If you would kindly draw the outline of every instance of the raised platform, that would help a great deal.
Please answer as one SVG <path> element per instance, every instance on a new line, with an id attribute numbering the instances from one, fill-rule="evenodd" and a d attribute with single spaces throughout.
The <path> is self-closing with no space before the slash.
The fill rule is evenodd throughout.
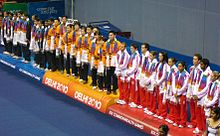
<path id="1" fill-rule="evenodd" d="M 101 112 L 106 113 L 108 107 L 114 104 L 115 104 L 115 102 L 118 97 L 118 95 L 107 95 L 106 92 L 98 92 L 98 90 L 93 90 L 91 86 L 89 86 L 89 83 L 87 84 L 80 83 L 78 79 L 74 79 L 72 76 L 68 77 L 67 77 L 59 72 L 46 72 L 44 76 L 43 81 L 42 83 L 72 98 L 89 106 Z"/>
<path id="2" fill-rule="evenodd" d="M 1 63 L 14 69 L 19 72 L 36 80 L 40 82 L 42 81 L 44 73 L 45 73 L 44 71 L 34 67 L 30 64 L 29 63 L 27 64 L 23 63 L 21 59 L 15 59 L 10 56 L 11 55 L 0 54 L 0 63 Z"/>
<path id="3" fill-rule="evenodd" d="M 127 105 L 120 105 L 117 104 L 113 105 L 108 108 L 108 112 L 107 114 L 130 125 L 146 133 L 153 135 L 158 135 L 158 129 L 161 124 L 166 124 L 168 125 L 170 130 L 169 132 L 169 136 L 200 136 L 198 135 L 194 135 L 193 133 L 193 129 L 187 128 L 182 128 L 174 127 L 173 125 L 169 124 L 163 120 L 158 119 L 148 115 L 143 112 L 143 109 L 131 108 Z"/>

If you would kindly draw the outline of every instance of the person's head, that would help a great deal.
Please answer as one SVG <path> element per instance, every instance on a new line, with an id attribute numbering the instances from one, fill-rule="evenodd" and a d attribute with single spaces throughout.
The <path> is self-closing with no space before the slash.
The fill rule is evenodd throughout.
<path id="1" fill-rule="evenodd" d="M 216 121 L 220 119 L 220 108 L 218 107 L 216 107 L 212 109 L 211 112 L 210 117 L 214 120 Z"/>
<path id="2" fill-rule="evenodd" d="M 16 12 L 13 16 L 14 20 L 17 20 L 17 14 Z"/>
<path id="3" fill-rule="evenodd" d="M 186 65 L 184 61 L 179 61 L 178 64 L 178 69 L 180 72 L 184 71 L 184 70 L 186 67 Z"/>
<path id="4" fill-rule="evenodd" d="M 8 12 L 5 11 L 3 15 L 5 16 L 3 17 L 7 17 L 8 16 Z"/>
<path id="5" fill-rule="evenodd" d="M 33 14 L 35 15 L 32 15 L 31 19 L 33 20 L 31 21 L 34 21 L 38 18 L 37 15 Z"/>
<path id="6" fill-rule="evenodd" d="M 126 45 L 127 46 L 125 42 L 122 42 L 120 48 L 121 51 L 124 51 L 126 49 Z"/>
<path id="7" fill-rule="evenodd" d="M 175 58 L 174 58 L 169 58 L 168 60 L 168 64 L 171 68 L 174 64 L 175 66 L 176 60 Z"/>
<path id="8" fill-rule="evenodd" d="M 108 34 L 108 38 L 109 36 L 110 41 L 114 41 L 115 37 L 115 32 L 114 31 L 110 31 Z"/>
<path id="9" fill-rule="evenodd" d="M 92 31 L 94 32 L 92 33 L 99 32 L 99 29 L 96 27 L 94 27 Z"/>
<path id="10" fill-rule="evenodd" d="M 220 81 L 220 72 L 218 77 L 219 83 Z"/>
<path id="11" fill-rule="evenodd" d="M 90 25 L 88 25 L 86 29 L 86 33 L 89 35 L 93 34 L 92 33 L 92 26 Z"/>
<path id="12" fill-rule="evenodd" d="M 20 10 L 17 14 L 18 18 L 20 18 L 22 16 L 22 12 Z"/>
<path id="13" fill-rule="evenodd" d="M 151 51 L 150 54 L 150 59 L 152 60 L 156 58 L 158 53 L 155 51 Z"/>
<path id="14" fill-rule="evenodd" d="M 143 54 L 147 52 L 146 51 L 150 50 L 149 49 L 149 44 L 147 43 L 143 43 L 141 46 L 141 51 Z"/>
<path id="15" fill-rule="evenodd" d="M 13 13 L 11 12 L 9 12 L 9 15 L 8 15 L 11 20 L 13 17 Z"/>
<path id="16" fill-rule="evenodd" d="M 97 42 L 97 44 L 101 46 L 102 45 L 104 44 L 103 36 L 102 35 L 98 35 Z"/>
<path id="17" fill-rule="evenodd" d="M 51 17 L 48 21 L 48 25 L 50 26 L 53 25 L 54 21 L 53 17 L 52 19 Z"/>
<path id="18" fill-rule="evenodd" d="M 94 34 L 94 38 L 97 39 L 98 39 L 99 35 L 100 36 L 99 32 L 95 32 Z M 104 41 L 104 38 L 103 39 Z"/>
<path id="19" fill-rule="evenodd" d="M 74 30 L 77 31 L 80 29 L 80 22 L 75 22 L 74 26 Z"/>
<path id="20" fill-rule="evenodd" d="M 72 24 L 68 24 L 67 27 L 67 31 L 69 34 L 72 30 Z"/>
<path id="21" fill-rule="evenodd" d="M 62 19 L 62 23 L 65 24 L 66 24 L 67 20 L 67 16 L 63 16 Z"/>
<path id="22" fill-rule="evenodd" d="M 165 63 L 163 62 L 167 62 L 168 58 L 167 53 L 165 52 L 160 52 L 159 55 L 159 61 Z"/>
<path id="23" fill-rule="evenodd" d="M 44 26 L 47 27 L 48 25 L 48 20 L 45 20 L 44 22 Z"/>
<path id="24" fill-rule="evenodd" d="M 57 17 L 54 21 L 54 26 L 57 27 L 60 23 L 58 18 Z"/>
<path id="25" fill-rule="evenodd" d="M 137 50 L 137 45 L 133 43 L 132 43 L 130 47 L 130 49 L 132 54 L 136 52 Z"/>
<path id="26" fill-rule="evenodd" d="M 217 71 L 213 71 L 211 77 L 211 79 L 214 83 L 214 81 L 218 80 L 219 74 L 219 72 Z"/>
<path id="27" fill-rule="evenodd" d="M 163 124 L 159 126 L 159 133 L 158 131 L 159 135 L 160 136 L 167 136 L 169 131 L 169 127 L 165 124 Z"/>
<path id="28" fill-rule="evenodd" d="M 44 22 L 43 20 L 38 20 L 38 26 L 41 28 L 43 26 Z"/>
<path id="29" fill-rule="evenodd" d="M 193 60 L 193 65 L 198 66 L 196 65 L 200 65 L 199 64 L 202 59 L 202 56 L 200 54 L 196 53 L 195 55 L 194 53 Z"/>
<path id="30" fill-rule="evenodd" d="M 209 60 L 205 58 L 203 58 L 200 62 L 200 66 L 203 71 L 207 70 L 206 69 L 209 65 Z"/>
<path id="31" fill-rule="evenodd" d="M 26 20 L 28 18 L 28 14 L 27 13 L 23 13 L 23 20 Z"/>
<path id="32" fill-rule="evenodd" d="M 83 25 L 81 28 L 81 34 L 83 37 L 86 33 L 86 29 Z"/>

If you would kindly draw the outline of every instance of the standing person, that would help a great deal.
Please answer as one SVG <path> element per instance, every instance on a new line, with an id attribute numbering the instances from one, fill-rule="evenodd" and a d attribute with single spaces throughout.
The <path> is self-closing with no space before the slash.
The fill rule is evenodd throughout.
<path id="1" fill-rule="evenodd" d="M 17 22 L 18 23 L 17 26 L 17 53 L 16 53 L 19 59 L 20 58 L 22 57 L 22 44 L 21 41 L 22 43 L 21 38 L 22 29 L 21 26 L 23 22 L 24 22 L 22 18 L 23 18 L 22 13 L 20 10 L 17 14 L 18 15 Z"/>
<path id="2" fill-rule="evenodd" d="M 125 94 L 129 92 L 128 90 L 127 92 L 128 86 L 128 85 L 126 81 L 126 70 L 128 66 L 128 61 L 129 63 L 130 56 L 126 49 L 126 44 L 127 43 L 123 42 L 122 41 L 120 49 L 117 54 L 117 61 L 115 73 L 116 73 L 118 80 L 119 96 L 119 100 L 116 102 L 119 104 L 126 104 L 125 98 L 127 98 L 124 96 L 130 96 L 127 94 Z"/>
<path id="3" fill-rule="evenodd" d="M 3 19 L 1 15 L 0 17 L 0 44 L 1 46 L 4 45 L 3 38 L 3 28 L 4 30 L 3 25 Z"/>
<path id="4" fill-rule="evenodd" d="M 17 51 L 18 47 L 17 48 L 18 44 L 17 46 L 18 38 L 18 20 L 17 13 L 14 13 L 13 20 L 13 54 L 15 55 L 12 57 L 17 59 L 18 57 Z"/>
<path id="5" fill-rule="evenodd" d="M 49 57 L 48 59 L 50 60 L 48 60 L 51 66 L 51 71 L 53 71 L 53 72 L 57 70 L 56 54 L 56 49 L 58 44 L 56 42 L 56 29 L 59 24 L 59 19 L 55 19 L 53 25 L 53 27 L 52 25 L 48 32 L 48 37 L 47 35 L 48 39 L 49 51 L 50 51 L 49 53 Z"/>
<path id="6" fill-rule="evenodd" d="M 145 69 L 147 70 L 145 70 L 146 72 L 146 76 L 145 83 L 144 83 L 147 87 L 146 97 L 148 98 L 146 106 L 147 108 L 143 109 L 145 110 L 143 111 L 149 115 L 152 115 L 156 113 L 156 101 L 154 97 L 156 95 L 155 86 L 154 88 L 155 84 L 156 74 L 156 70 L 158 63 L 157 58 L 156 60 L 157 56 L 157 52 L 156 51 L 152 51 L 150 52 L 149 63 L 147 63 L 147 65 Z"/>
<path id="7" fill-rule="evenodd" d="M 120 43 L 116 38 L 115 32 L 111 31 L 108 34 L 109 38 L 107 42 L 105 44 L 104 48 L 106 55 L 106 64 L 107 74 L 106 81 L 107 95 L 111 94 L 112 91 L 115 96 L 117 93 L 116 91 L 118 87 L 117 84 L 117 77 L 115 73 L 115 70 L 117 58 L 116 55 L 120 47 Z M 113 84 L 113 88 L 111 87 Z"/>
<path id="8" fill-rule="evenodd" d="M 175 113 L 174 110 L 175 106 L 174 108 L 175 101 L 174 101 L 171 99 L 173 95 L 173 90 L 172 83 L 173 83 L 175 79 L 174 77 L 175 77 L 178 70 L 178 69 L 175 64 L 176 64 L 176 59 L 174 58 L 169 58 L 168 61 L 168 65 L 169 65 L 167 73 L 166 86 L 165 100 L 167 104 L 167 106 L 169 110 L 169 114 L 168 114 L 166 119 L 165 120 L 169 123 L 173 124 L 174 122 Z"/>
<path id="9" fill-rule="evenodd" d="M 190 67 L 190 72 L 189 83 L 187 93 L 187 100 L 189 101 L 188 103 L 190 107 L 190 113 L 191 117 L 190 120 L 190 124 L 187 126 L 190 128 L 195 128 L 196 126 L 196 121 L 195 106 L 196 104 L 193 98 L 193 91 L 197 88 L 199 81 L 200 73 L 201 75 L 202 71 L 200 67 L 200 61 L 202 60 L 202 56 L 199 54 L 194 54 L 193 61 L 193 66 Z"/>
<path id="10" fill-rule="evenodd" d="M 149 61 L 149 44 L 147 43 L 143 43 L 141 46 L 141 54 L 142 52 L 141 56 L 140 63 L 138 70 L 138 77 L 137 77 L 139 85 L 139 93 L 140 105 L 139 103 L 138 108 L 144 108 L 142 107 L 146 108 L 147 95 L 146 94 L 146 87 L 143 83 L 145 79 L 145 74 L 146 70 L 145 72 L 146 68 L 145 70 L 147 64 Z"/>
<path id="11" fill-rule="evenodd" d="M 11 55 L 12 55 L 13 44 L 12 40 L 13 42 L 13 14 L 12 13 L 8 13 L 9 17 L 8 15 L 8 19 L 6 25 L 7 26 L 6 29 L 6 43 L 7 47 L 6 45 L 6 50 L 10 56 Z"/>
<path id="12" fill-rule="evenodd" d="M 103 60 L 104 56 L 103 51 L 104 41 L 105 43 L 103 36 L 99 35 L 97 39 L 97 46 L 96 50 L 97 56 L 96 54 L 97 58 L 97 66 L 98 64 L 97 68 L 98 84 L 99 92 L 102 92 L 104 89 L 104 65 L 105 67 Z M 96 33 L 95 34 L 96 36 Z"/>
<path id="13" fill-rule="evenodd" d="M 42 55 L 43 53 L 42 60 L 42 68 L 46 69 L 45 70 L 46 72 L 49 68 L 48 56 L 49 54 L 49 46 L 47 41 L 48 33 L 50 27 L 49 20 L 45 20 L 44 25 L 44 31 L 43 40 L 43 44 Z M 48 63 L 48 67 L 47 65 Z"/>
<path id="14" fill-rule="evenodd" d="M 22 29 L 20 37 L 21 37 L 21 42 L 22 48 L 23 58 L 24 58 L 23 62 L 26 63 L 30 62 L 30 52 L 29 48 L 30 44 L 31 32 L 31 27 L 28 16 L 25 12 L 23 15 L 23 21 L 21 25 L 21 29 Z"/>
<path id="15" fill-rule="evenodd" d="M 174 121 L 173 125 L 175 126 L 179 126 L 177 127 L 182 128 L 186 126 L 187 117 L 186 102 L 186 94 L 188 86 L 189 73 L 184 69 L 186 69 L 186 65 L 185 62 L 181 61 L 178 64 L 178 70 L 174 78 L 175 78 L 172 83 L 173 89 L 172 88 L 173 94 L 171 98 L 174 104 L 174 112 L 175 118 L 174 116 Z"/>
<path id="16" fill-rule="evenodd" d="M 70 53 L 72 41 L 72 36 L 71 34 L 72 30 L 72 26 L 73 25 L 69 24 L 67 26 L 67 33 L 66 31 L 63 35 L 63 44 L 62 48 L 61 46 L 64 57 L 64 61 L 66 72 L 67 77 L 71 76 L 70 75 Z"/>
<path id="17" fill-rule="evenodd" d="M 126 79 L 129 85 L 129 90 L 128 88 L 125 93 L 126 94 L 128 94 L 125 96 L 125 100 L 126 104 L 128 101 L 128 97 L 129 99 L 130 97 L 129 103 L 130 101 L 129 105 L 130 107 L 135 108 L 137 107 L 139 102 L 138 99 L 138 83 L 136 78 L 138 73 L 138 68 L 140 61 L 140 55 L 137 49 L 138 49 L 136 44 L 131 44 L 131 45 L 130 49 L 132 54 L 131 55 L 129 60 L 128 67 L 125 74 Z M 130 92 L 130 94 L 128 91 L 127 93 L 128 89 Z M 127 95 L 129 94 L 129 97 Z"/>
<path id="18" fill-rule="evenodd" d="M 8 50 L 7 52 L 8 46 L 6 41 L 7 33 L 7 23 L 9 19 L 8 14 L 9 13 L 5 11 L 3 14 L 4 15 L 3 22 L 3 41 L 5 48 L 3 53 L 5 54 L 9 54 Z"/>
<path id="19" fill-rule="evenodd" d="M 43 35 L 44 31 L 43 22 L 42 20 L 37 20 L 38 22 L 37 21 L 37 26 L 38 26 L 36 30 L 36 36 L 35 38 L 36 42 L 36 46 L 35 50 L 34 50 L 36 54 L 35 54 L 37 67 L 40 68 L 41 62 L 42 62 L 42 58 L 43 42 Z"/>
<path id="20" fill-rule="evenodd" d="M 64 58 L 62 57 L 64 56 L 62 51 L 61 49 L 62 43 L 62 39 L 65 32 L 66 34 L 67 29 L 66 26 L 67 28 L 66 24 L 67 20 L 67 16 L 63 16 L 60 24 L 57 26 L 56 31 L 56 43 L 58 44 L 56 50 L 56 57 L 57 67 L 60 72 L 63 73 Z"/>
<path id="21" fill-rule="evenodd" d="M 196 127 L 193 133 L 197 134 L 201 132 L 201 131 L 205 131 L 206 128 L 205 123 L 206 119 L 205 118 L 204 108 L 203 105 L 205 96 L 207 93 L 210 82 L 211 81 L 210 78 L 212 74 L 212 73 L 209 66 L 209 60 L 204 58 L 200 61 L 200 66 L 202 70 L 202 72 L 199 77 L 198 87 L 193 91 L 193 99 L 195 100 L 196 104 L 196 110 L 195 108 L 196 116 Z"/>
<path id="22" fill-rule="evenodd" d="M 213 71 L 212 75 L 211 76 L 211 82 L 208 88 L 208 92 L 206 96 L 205 97 L 204 104 L 204 108 L 206 117 L 210 117 L 210 113 L 211 109 L 215 108 L 213 107 L 218 107 L 219 99 L 220 98 L 219 95 L 220 95 L 219 92 L 220 88 L 218 80 L 219 72 L 217 71 Z"/>
<path id="23" fill-rule="evenodd" d="M 157 113 L 153 116 L 158 118 L 160 119 L 164 119 L 166 117 L 167 113 L 167 104 L 162 100 L 165 98 L 166 86 L 166 79 L 168 66 L 167 62 L 168 60 L 167 53 L 163 52 L 160 52 L 159 55 L 159 63 L 156 70 L 156 84 L 155 82 L 156 95 L 155 99 L 158 103 L 158 108 Z"/>

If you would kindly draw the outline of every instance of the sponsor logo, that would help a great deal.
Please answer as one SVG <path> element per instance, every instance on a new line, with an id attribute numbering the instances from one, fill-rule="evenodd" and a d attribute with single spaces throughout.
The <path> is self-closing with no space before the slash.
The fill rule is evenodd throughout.
<path id="1" fill-rule="evenodd" d="M 99 101 L 91 97 L 86 95 L 81 92 L 76 91 L 74 94 L 74 98 L 86 104 L 87 104 L 92 107 L 99 110 L 99 108 L 100 110 L 102 105 L 101 101 Z"/>
<path id="2" fill-rule="evenodd" d="M 44 84 L 50 86 L 50 87 L 55 89 L 65 94 L 67 93 L 69 88 L 68 87 L 68 86 L 58 82 L 50 78 L 46 77 L 45 82 L 44 80 Z"/>
<path id="3" fill-rule="evenodd" d="M 38 80 L 42 79 L 38 76 L 27 71 L 20 68 L 19 67 L 19 72 L 20 72 L 33 78 L 37 80 Z"/>
<path id="4" fill-rule="evenodd" d="M 56 8 L 54 7 L 46 7 L 44 8 L 39 8 L 35 9 L 39 12 L 41 13 L 39 14 L 57 14 L 58 11 L 54 9 Z"/>
<path id="5" fill-rule="evenodd" d="M 125 117 L 114 112 L 110 110 L 109 113 L 109 115 L 114 116 L 112 117 L 118 118 L 118 119 L 123 121 L 133 126 L 142 130 L 144 129 L 144 127 L 141 123 L 140 125 L 139 123 L 129 119 Z"/>
<path id="6" fill-rule="evenodd" d="M 153 130 L 152 131 L 151 129 L 150 134 L 155 136 L 159 136 L 159 133 Z"/>
<path id="7" fill-rule="evenodd" d="M 16 66 L 12 64 L 1 59 L 0 60 L 1 63 L 6 65 L 14 69 L 16 68 Z"/>

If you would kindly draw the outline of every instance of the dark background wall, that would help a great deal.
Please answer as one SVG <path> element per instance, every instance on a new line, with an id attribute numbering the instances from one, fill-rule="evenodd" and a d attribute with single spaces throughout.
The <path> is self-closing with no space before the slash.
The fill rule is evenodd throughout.
<path id="1" fill-rule="evenodd" d="M 209 58 L 211 62 L 220 65 L 220 18 L 220 0 L 94 0 L 75 0 L 75 17 L 82 22 L 86 23 L 94 21 L 108 20 L 120 28 L 124 31 L 132 31 L 134 39 L 143 42 L 148 42 L 160 48 L 166 49 L 180 53 L 186 55 L 193 56 L 194 52 L 199 52 L 205 57 Z"/>

